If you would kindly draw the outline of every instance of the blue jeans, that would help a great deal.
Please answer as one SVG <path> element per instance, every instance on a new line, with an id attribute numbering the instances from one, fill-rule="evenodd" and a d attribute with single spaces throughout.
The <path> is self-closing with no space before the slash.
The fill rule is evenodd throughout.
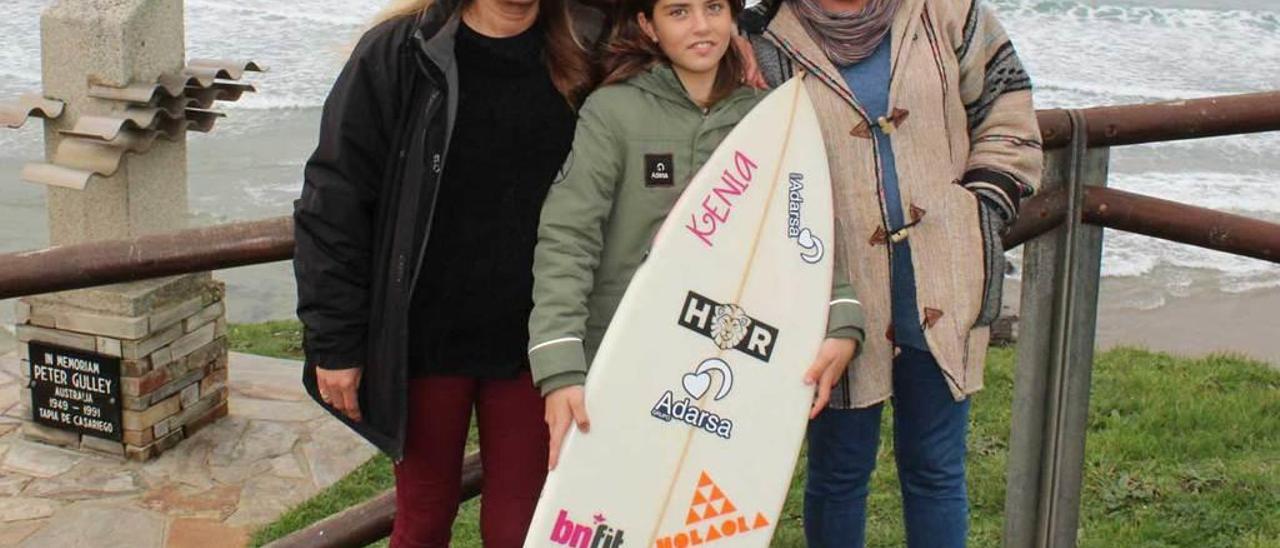
<path id="1" fill-rule="evenodd" d="M 955 402 L 932 354 L 904 346 L 893 368 L 894 444 L 901 488 L 908 546 L 914 548 L 948 548 L 965 546 L 968 526 L 968 504 L 965 474 L 965 444 L 970 401 Z M 861 548 L 865 543 L 867 487 L 876 463 L 883 403 L 869 408 L 848 410 L 826 409 L 810 424 L 808 434 L 808 473 L 805 496 L 804 523 L 808 545 L 813 548 Z"/>

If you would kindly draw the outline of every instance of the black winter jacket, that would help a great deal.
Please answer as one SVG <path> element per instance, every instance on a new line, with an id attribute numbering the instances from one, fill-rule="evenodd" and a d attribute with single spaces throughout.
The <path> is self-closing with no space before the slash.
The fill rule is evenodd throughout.
<path id="1" fill-rule="evenodd" d="M 364 420 L 356 424 L 337 412 L 338 418 L 396 460 L 402 453 L 405 409 L 407 312 L 413 278 L 425 239 L 452 121 L 456 70 L 452 76 L 453 32 L 442 32 L 449 22 L 438 9 L 430 17 L 394 19 L 372 29 L 361 39 L 326 100 L 317 148 L 305 166 L 305 182 L 301 198 L 295 202 L 295 273 L 298 283 L 298 315 L 304 325 L 305 366 L 303 380 L 308 393 L 319 402 L 315 369 L 364 368 L 358 398 Z"/>
<path id="2" fill-rule="evenodd" d="M 459 23 L 451 2 L 438 2 L 419 17 L 397 17 L 370 30 L 361 39 L 338 78 L 324 106 L 318 146 L 306 164 L 302 197 L 295 202 L 295 273 L 298 284 L 298 315 L 304 325 L 304 387 L 319 402 L 315 368 L 337 369 L 363 367 L 358 401 L 364 419 L 359 424 L 325 406 L 338 418 L 395 460 L 402 458 L 407 402 L 409 308 L 420 271 L 458 104 L 458 75 L 454 60 L 454 39 Z M 581 9 L 574 20 L 586 19 L 579 27 L 599 27 L 599 18 Z"/>

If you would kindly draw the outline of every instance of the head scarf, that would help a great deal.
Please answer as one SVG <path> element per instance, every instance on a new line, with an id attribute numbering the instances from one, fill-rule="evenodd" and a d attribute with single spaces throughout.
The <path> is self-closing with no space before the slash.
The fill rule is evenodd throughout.
<path id="1" fill-rule="evenodd" d="M 836 66 L 847 66 L 863 60 L 873 52 L 888 33 L 894 17 L 900 4 L 900 0 L 870 0 L 861 10 L 832 13 L 822 7 L 819 0 L 794 0 L 793 5 L 803 26 Z"/>

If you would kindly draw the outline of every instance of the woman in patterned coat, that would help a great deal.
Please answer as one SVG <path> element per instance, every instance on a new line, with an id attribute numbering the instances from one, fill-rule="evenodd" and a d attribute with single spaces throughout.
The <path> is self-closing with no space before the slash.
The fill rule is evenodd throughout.
<path id="1" fill-rule="evenodd" d="M 969 521 L 964 462 L 970 395 L 981 389 L 990 325 L 999 313 L 1004 266 L 1000 233 L 1018 215 L 1019 203 L 1038 187 L 1042 162 L 1040 136 L 1032 103 L 1030 79 L 991 9 L 979 0 L 776 0 L 754 7 L 756 25 L 745 25 L 766 80 L 772 87 L 801 72 L 822 122 L 831 171 L 837 222 L 837 267 L 847 274 L 864 307 L 867 329 L 864 348 L 833 389 L 829 408 L 810 424 L 805 524 L 810 547 L 847 547 L 863 545 L 868 482 L 875 465 L 883 402 L 893 400 L 895 452 L 903 496 L 908 546 L 933 547 L 964 546 Z"/>

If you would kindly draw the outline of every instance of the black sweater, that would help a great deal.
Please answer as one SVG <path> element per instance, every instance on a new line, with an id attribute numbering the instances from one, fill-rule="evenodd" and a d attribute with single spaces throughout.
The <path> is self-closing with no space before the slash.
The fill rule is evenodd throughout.
<path id="1" fill-rule="evenodd" d="M 488 38 L 461 24 L 455 46 L 459 78 L 458 115 L 447 154 L 437 206 L 421 274 L 410 313 L 410 364 L 412 376 L 443 375 L 508 378 L 527 368 L 527 319 L 532 306 L 532 258 L 541 206 L 550 185 L 571 147 L 576 115 L 552 84 L 543 56 L 543 30 L 540 24 L 512 38 Z"/>

